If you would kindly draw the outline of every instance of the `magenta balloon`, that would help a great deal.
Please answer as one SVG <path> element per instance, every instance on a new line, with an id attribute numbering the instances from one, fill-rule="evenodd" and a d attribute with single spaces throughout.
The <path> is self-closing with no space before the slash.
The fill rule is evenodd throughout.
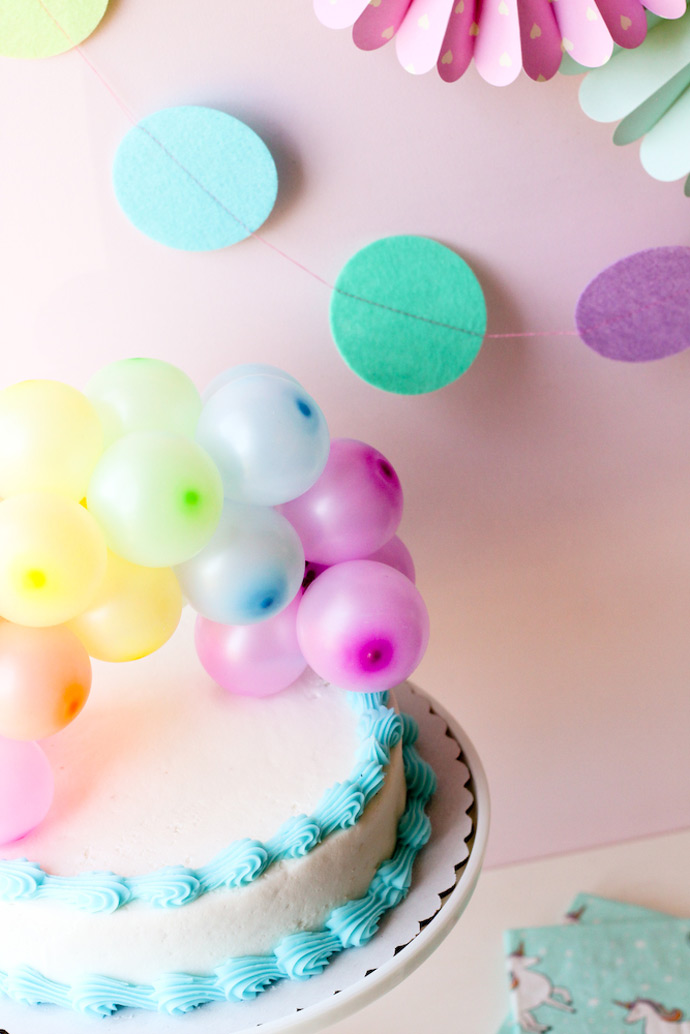
<path id="1" fill-rule="evenodd" d="M 200 616 L 196 620 L 195 643 L 199 658 L 207 673 L 224 689 L 241 695 L 259 697 L 272 695 L 286 688 L 302 674 L 307 665 L 298 643 L 296 631 L 296 620 L 301 593 L 280 613 L 258 624 L 242 625 L 224 625 Z"/>
<path id="2" fill-rule="evenodd" d="M 416 573 L 414 564 L 411 554 L 400 538 L 394 536 L 378 550 L 366 558 L 387 564 L 401 572 L 414 584 L 416 580 Z"/>
<path id="3" fill-rule="evenodd" d="M 0 844 L 6 844 L 16 840 L 27 834 L 44 819 L 51 806 L 54 790 L 53 774 L 47 758 L 38 744 L 34 742 L 0 738 Z"/>
<path id="4" fill-rule="evenodd" d="M 333 564 L 347 560 L 365 558 L 377 550 L 394 535 L 402 516 L 403 498 L 400 482 L 394 468 L 379 451 L 364 443 L 350 439 L 336 439 L 331 442 L 329 457 L 322 475 L 306 493 L 278 507 L 296 529 L 303 543 L 307 560 L 323 564 Z"/>
<path id="5" fill-rule="evenodd" d="M 300 647 L 308 663 L 323 679 L 345 689 L 367 692 L 376 692 L 391 688 L 408 677 L 422 658 L 428 641 L 429 619 L 422 597 L 409 578 L 390 566 L 372 560 L 356 560 L 334 565 L 319 575 L 302 597 L 297 618 L 297 634 Z"/>

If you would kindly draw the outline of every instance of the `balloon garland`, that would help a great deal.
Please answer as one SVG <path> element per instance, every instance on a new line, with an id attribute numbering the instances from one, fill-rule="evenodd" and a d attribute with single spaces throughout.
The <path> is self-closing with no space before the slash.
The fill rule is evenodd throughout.
<path id="1" fill-rule="evenodd" d="M 428 638 L 428 614 L 414 582 L 414 565 L 396 534 L 402 513 L 402 489 L 392 464 L 373 447 L 347 438 L 331 441 L 320 407 L 293 378 L 276 368 L 256 364 L 236 367 L 216 377 L 202 398 L 187 376 L 171 364 L 153 359 L 127 359 L 110 364 L 94 376 L 83 393 L 55 381 L 28 381 L 0 390 L 0 772 L 13 770 L 13 778 L 0 780 L 0 843 L 21 837 L 45 817 L 52 798 L 52 775 L 37 741 L 60 731 L 80 714 L 91 690 L 91 657 L 116 663 L 153 654 L 178 627 L 184 596 L 197 612 L 195 644 L 200 662 L 214 680 L 231 692 L 260 697 L 284 690 L 310 665 L 322 678 L 350 691 L 375 692 L 391 687 L 411 674 L 423 655 Z"/>

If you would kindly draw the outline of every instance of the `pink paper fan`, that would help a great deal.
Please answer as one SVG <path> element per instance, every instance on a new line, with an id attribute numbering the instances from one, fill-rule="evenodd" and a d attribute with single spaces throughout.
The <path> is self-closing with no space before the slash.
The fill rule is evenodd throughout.
<path id="1" fill-rule="evenodd" d="M 463 75 L 473 57 L 479 74 L 492 85 L 506 85 L 515 80 L 522 68 L 531 79 L 544 82 L 556 74 L 564 51 L 585 68 L 600 67 L 609 61 L 615 44 L 627 49 L 638 48 L 647 35 L 646 8 L 665 19 L 676 19 L 685 13 L 687 0 L 623 0 L 451 0 L 313 0 L 317 16 L 329 27 L 353 25 L 353 40 L 361 50 L 374 50 L 396 37 L 396 52 L 401 65 L 416 75 L 428 71 L 435 65 L 442 80 L 453 83 Z"/>

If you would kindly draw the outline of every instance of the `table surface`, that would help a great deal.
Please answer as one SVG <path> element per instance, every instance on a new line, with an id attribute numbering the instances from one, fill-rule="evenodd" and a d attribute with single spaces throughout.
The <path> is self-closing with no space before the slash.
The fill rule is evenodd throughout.
<path id="1" fill-rule="evenodd" d="M 418 1034 L 423 1029 L 438 1034 L 495 1034 L 508 1011 L 507 988 L 501 945 L 504 928 L 557 923 L 578 891 L 619 899 L 680 915 L 690 916 L 690 883 L 686 880 L 690 858 L 690 829 L 678 833 L 636 840 L 612 846 L 485 870 L 473 898 L 458 925 L 431 958 L 398 987 L 356 1015 L 329 1028 L 331 1034 L 375 1034 L 392 1030 L 399 1034 Z"/>

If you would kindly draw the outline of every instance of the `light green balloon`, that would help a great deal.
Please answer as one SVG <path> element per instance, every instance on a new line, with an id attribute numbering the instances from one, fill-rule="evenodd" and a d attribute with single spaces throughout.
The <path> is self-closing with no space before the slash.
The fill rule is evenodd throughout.
<path id="1" fill-rule="evenodd" d="M 221 514 L 223 495 L 220 474 L 207 453 L 183 435 L 157 431 L 140 431 L 123 436 L 107 449 L 94 470 L 87 493 L 87 507 L 102 527 L 109 547 L 113 552 L 135 564 L 151 567 L 165 567 L 177 565 L 189 559 L 202 549 L 215 530 Z"/>
<path id="2" fill-rule="evenodd" d="M 123 435 L 134 431 L 155 430 L 172 432 L 193 438 L 202 406 L 200 394 L 191 380 L 182 370 L 167 362 L 152 358 L 130 358 L 111 363 L 93 376 L 86 387 L 85 393 L 99 414 L 103 427 L 106 447 Z"/>

